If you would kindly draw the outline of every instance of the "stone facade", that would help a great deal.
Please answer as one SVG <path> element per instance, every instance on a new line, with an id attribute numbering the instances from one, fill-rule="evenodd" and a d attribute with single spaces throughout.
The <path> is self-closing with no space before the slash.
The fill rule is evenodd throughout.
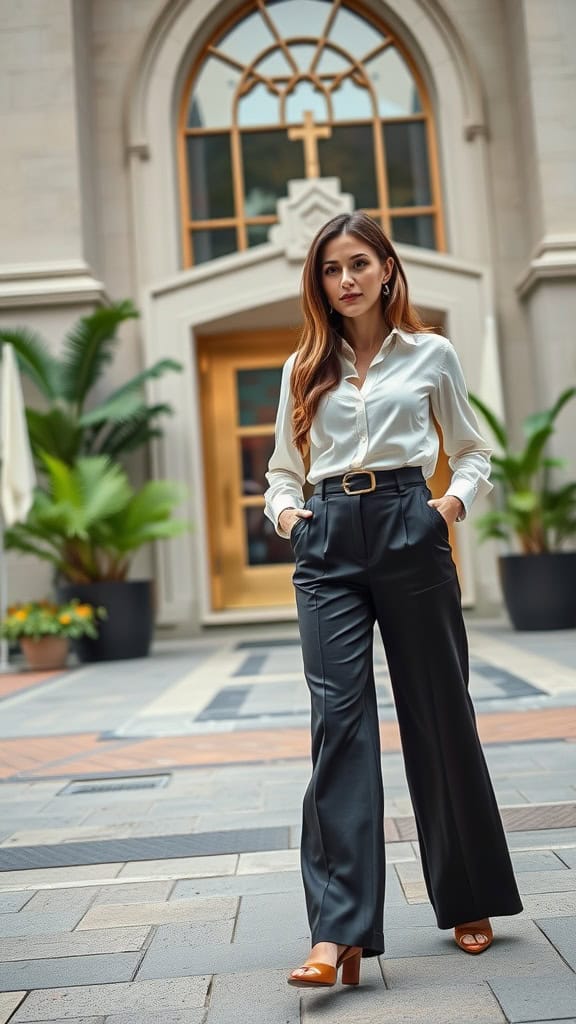
<path id="1" fill-rule="evenodd" d="M 31 0 L 22 4 L 4 4 L 0 12 L 0 319 L 2 325 L 26 324 L 43 332 L 54 345 L 71 321 L 103 301 L 131 296 L 144 313 L 141 320 L 124 325 L 114 377 L 122 381 L 165 350 L 164 340 L 155 335 L 156 325 L 173 305 L 186 328 L 166 343 L 193 373 L 191 296 L 209 324 L 208 300 L 215 275 L 209 266 L 182 271 L 174 136 L 179 93 L 189 66 L 211 31 L 235 6 L 228 0 Z M 519 419 L 537 406 L 552 404 L 560 389 L 576 378 L 576 288 L 576 125 L 572 100 L 576 85 L 576 6 L 572 0 L 407 0 L 401 5 L 370 0 L 416 58 L 436 109 L 448 253 L 427 254 L 407 264 L 418 300 L 434 308 L 434 289 L 441 281 L 469 302 L 468 277 L 477 281 L 478 303 L 467 312 L 483 321 L 463 345 L 483 337 L 482 357 L 468 382 L 476 391 L 484 385 L 497 400 L 501 389 L 507 417 L 517 435 Z M 191 584 L 178 598 L 170 597 L 170 563 L 200 565 L 206 539 L 200 529 L 170 554 L 149 552 L 137 559 L 137 571 L 157 569 L 161 583 L 161 621 L 196 630 L 208 611 Z M 234 257 L 219 270 L 237 298 L 226 315 L 249 325 L 262 318 L 262 310 L 243 311 L 239 291 L 258 257 L 252 252 Z M 499 600 L 494 561 L 470 553 L 470 594 L 481 609 Z M 175 463 L 189 485 L 201 482 L 200 453 L 186 452 L 191 443 L 178 416 L 170 429 L 170 447 L 180 452 Z M 12 597 L 24 596 L 48 581 L 35 564 L 23 559 L 13 577 Z M 175 380 L 151 389 L 151 396 L 166 395 L 180 412 L 189 401 L 190 381 Z M 278 273 L 291 287 L 277 295 L 279 317 L 297 315 L 297 276 Z M 564 412 L 555 448 L 569 456 L 576 427 L 576 409 Z M 171 455 L 162 445 L 151 453 L 153 472 L 162 473 Z M 466 320 L 454 309 L 450 333 Z M 146 473 L 144 459 L 134 464 L 137 478 Z M 192 512 L 202 515 L 202 498 L 196 495 Z"/>

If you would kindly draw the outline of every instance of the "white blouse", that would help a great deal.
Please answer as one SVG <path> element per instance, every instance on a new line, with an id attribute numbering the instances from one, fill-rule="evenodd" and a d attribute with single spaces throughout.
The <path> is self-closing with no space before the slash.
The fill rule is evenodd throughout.
<path id="1" fill-rule="evenodd" d="M 343 338 L 341 359 L 342 373 L 340 383 L 321 398 L 310 432 L 310 464 L 307 479 L 303 459 L 293 443 L 291 422 L 292 402 L 290 379 L 296 352 L 288 358 L 283 368 L 275 434 L 275 447 L 265 475 L 269 485 L 265 493 L 265 514 L 273 523 L 279 536 L 288 537 L 278 524 L 278 516 L 286 507 L 303 508 L 303 485 L 306 479 L 311 483 L 355 469 L 392 469 L 406 466 L 421 467 L 426 480 L 432 477 L 437 463 L 439 444 L 431 410 L 442 428 L 443 444 L 453 473 L 446 493 L 460 498 L 466 511 L 458 517 L 463 519 L 476 495 L 489 493 L 493 487 L 489 481 L 491 449 L 479 433 L 476 416 L 469 403 L 463 372 L 454 347 L 447 339 L 433 333 L 410 333 L 395 327 L 386 338 L 370 365 L 363 385 L 360 389 L 349 380 L 357 376 L 354 350 Z"/>

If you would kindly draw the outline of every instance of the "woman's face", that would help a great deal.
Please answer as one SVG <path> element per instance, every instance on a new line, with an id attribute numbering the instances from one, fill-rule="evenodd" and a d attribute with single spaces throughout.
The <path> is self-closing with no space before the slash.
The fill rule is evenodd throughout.
<path id="1" fill-rule="evenodd" d="M 365 313 L 381 300 L 382 285 L 390 278 L 394 265 L 394 260 L 390 256 L 383 265 L 374 249 L 360 238 L 352 234 L 341 234 L 325 244 L 321 257 L 321 281 L 327 300 L 335 311 L 346 317 L 357 317 Z"/>

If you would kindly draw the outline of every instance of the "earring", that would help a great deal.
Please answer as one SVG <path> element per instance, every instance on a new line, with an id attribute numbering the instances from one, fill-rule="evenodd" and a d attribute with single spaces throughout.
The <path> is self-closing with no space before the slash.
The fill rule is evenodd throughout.
<path id="1" fill-rule="evenodd" d="M 329 305 L 329 316 L 331 316 L 332 315 L 334 311 L 330 303 Z"/>
<path id="2" fill-rule="evenodd" d="M 383 283 L 382 288 L 382 294 L 385 296 L 389 296 L 390 292 L 390 289 L 388 283 Z"/>

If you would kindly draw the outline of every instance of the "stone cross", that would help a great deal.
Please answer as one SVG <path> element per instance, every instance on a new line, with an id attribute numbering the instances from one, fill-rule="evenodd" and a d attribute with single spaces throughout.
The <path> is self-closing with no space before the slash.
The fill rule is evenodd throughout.
<path id="1" fill-rule="evenodd" d="M 321 138 L 330 138 L 332 133 L 330 126 L 322 127 L 315 125 L 312 111 L 306 110 L 304 114 L 304 123 L 302 128 L 290 128 L 287 135 L 291 141 L 303 140 L 304 144 L 305 166 L 305 174 L 307 179 L 320 177 L 317 140 Z"/>

